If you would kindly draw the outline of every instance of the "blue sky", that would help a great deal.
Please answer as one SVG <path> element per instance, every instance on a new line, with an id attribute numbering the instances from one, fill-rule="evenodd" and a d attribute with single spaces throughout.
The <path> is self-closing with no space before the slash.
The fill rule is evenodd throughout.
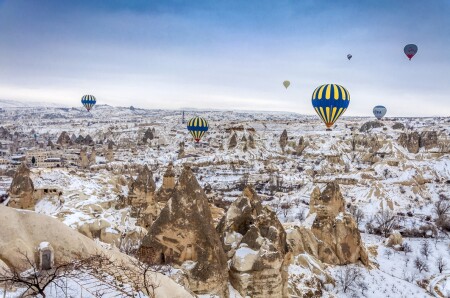
<path id="1" fill-rule="evenodd" d="M 132 105 L 145 108 L 194 108 L 276 110 L 313 114 L 310 97 L 315 88 L 323 83 L 336 83 L 345 86 L 351 94 L 351 103 L 346 115 L 371 115 L 373 106 L 380 104 L 388 107 L 388 116 L 450 116 L 450 0 L 340 1 L 264 1 L 118 1 L 70 1 L 0 0 L 0 98 L 9 99 L 56 102 L 76 107 L 84 94 L 95 94 L 99 103 L 122 106 Z M 413 42 L 419 46 L 418 54 L 410 62 L 403 53 L 403 46 Z M 287 91 L 282 85 L 283 80 L 291 80 L 291 85 Z M 354 55 L 351 61 L 346 60 L 347 53 Z"/>

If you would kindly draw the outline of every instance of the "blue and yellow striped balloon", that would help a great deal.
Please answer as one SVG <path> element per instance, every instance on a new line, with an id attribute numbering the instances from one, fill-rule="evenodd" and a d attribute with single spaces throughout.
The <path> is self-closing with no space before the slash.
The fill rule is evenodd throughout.
<path id="1" fill-rule="evenodd" d="M 187 128 L 188 130 L 198 144 L 200 140 L 208 130 L 208 122 L 204 119 L 200 117 L 197 116 L 189 120 L 188 123 Z"/>
<path id="2" fill-rule="evenodd" d="M 96 103 L 96 98 L 92 95 L 84 95 L 81 100 L 81 102 L 83 105 L 87 110 L 88 112 Z"/>
<path id="3" fill-rule="evenodd" d="M 317 87 L 313 93 L 312 98 L 312 104 L 316 112 L 325 124 L 327 128 L 330 128 L 344 112 L 345 112 L 349 105 L 350 99 L 350 95 L 348 91 L 343 87 L 339 85 L 335 84 L 325 84 Z"/>

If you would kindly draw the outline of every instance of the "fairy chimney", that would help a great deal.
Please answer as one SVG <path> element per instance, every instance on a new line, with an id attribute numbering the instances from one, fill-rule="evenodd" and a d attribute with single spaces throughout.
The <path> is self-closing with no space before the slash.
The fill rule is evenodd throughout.
<path id="1" fill-rule="evenodd" d="M 190 289 L 197 294 L 215 294 L 221 297 L 228 297 L 228 278 L 226 257 L 214 226 L 211 212 L 206 195 L 198 183 L 193 173 L 189 167 L 184 167 L 172 197 L 167 203 L 143 240 L 139 252 L 141 260 L 153 264 L 163 264 L 170 263 L 181 269 L 186 273 Z"/>

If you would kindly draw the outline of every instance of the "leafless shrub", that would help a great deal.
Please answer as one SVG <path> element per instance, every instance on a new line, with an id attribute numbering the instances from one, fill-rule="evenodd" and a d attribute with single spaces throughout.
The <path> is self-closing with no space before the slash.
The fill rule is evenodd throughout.
<path id="1" fill-rule="evenodd" d="M 420 274 L 423 271 L 428 272 L 429 270 L 428 266 L 425 261 L 424 261 L 418 257 L 417 256 L 414 260 L 414 264 L 415 268 L 419 270 Z"/>
<path id="2" fill-rule="evenodd" d="M 38 264 L 25 253 L 19 250 L 18 252 L 21 256 L 22 259 L 19 265 L 14 264 L 6 268 L 0 269 L 0 282 L 8 286 L 23 288 L 25 288 L 25 291 L 22 295 L 22 297 L 35 297 L 37 296 L 46 297 L 45 290 L 50 286 L 54 286 L 65 292 L 67 288 L 66 282 L 67 278 L 72 278 L 78 276 L 80 271 L 88 267 L 92 264 L 94 257 L 83 258 L 77 257 L 70 261 L 56 264 L 53 268 L 46 270 L 40 269 Z"/>
<path id="3" fill-rule="evenodd" d="M 441 273 L 442 273 L 445 268 L 446 268 L 447 264 L 442 255 L 439 255 L 439 256 L 436 261 L 436 264 L 438 268 L 440 274 Z"/>
<path id="4" fill-rule="evenodd" d="M 359 223 L 363 220 L 365 216 L 364 217 L 364 212 L 360 209 L 355 206 L 351 206 L 349 209 L 350 214 L 353 216 L 358 226 L 359 226 Z"/>
<path id="5" fill-rule="evenodd" d="M 427 257 L 431 254 L 432 250 L 432 249 L 428 241 L 424 240 L 421 245 L 421 249 L 420 250 L 421 254 L 425 256 L 427 260 L 429 258 Z"/>
<path id="6" fill-rule="evenodd" d="M 346 266 L 339 269 L 337 272 L 336 280 L 340 288 L 344 293 L 351 292 L 357 292 L 359 289 L 363 292 L 367 290 L 367 286 L 364 281 L 362 272 L 359 268 Z"/>
<path id="7" fill-rule="evenodd" d="M 382 210 L 373 216 L 366 225 L 366 227 L 369 233 L 380 234 L 387 238 L 391 234 L 392 230 L 396 227 L 398 219 L 396 215 L 392 211 L 388 210 Z"/>
<path id="8" fill-rule="evenodd" d="M 391 255 L 392 256 L 393 253 L 390 249 L 386 249 L 384 253 L 385 257 L 386 256 L 389 260 Z"/>
<path id="9" fill-rule="evenodd" d="M 400 250 L 404 252 L 406 256 L 407 253 L 411 253 L 412 251 L 412 249 L 409 243 L 407 242 L 403 242 L 400 247 Z"/>
<path id="10" fill-rule="evenodd" d="M 440 199 L 439 201 L 435 202 L 433 210 L 436 214 L 436 218 L 435 222 L 438 227 L 444 230 L 450 231 L 450 203 L 449 201 L 444 199 Z"/>

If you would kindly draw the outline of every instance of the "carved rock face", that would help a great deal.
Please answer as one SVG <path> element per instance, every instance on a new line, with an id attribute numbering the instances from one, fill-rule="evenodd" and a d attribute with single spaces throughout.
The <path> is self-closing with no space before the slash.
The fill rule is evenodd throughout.
<path id="1" fill-rule="evenodd" d="M 198 183 L 193 173 L 189 168 L 185 168 L 181 174 L 172 197 L 167 203 L 145 237 L 140 248 L 140 255 L 144 261 L 156 263 L 173 263 L 183 268 L 188 277 L 190 289 L 196 293 L 215 293 L 222 296 L 227 294 L 228 279 L 226 257 L 214 226 L 206 195 Z"/>
<path id="2" fill-rule="evenodd" d="M 11 199 L 8 205 L 11 207 L 25 209 L 33 209 L 35 204 L 34 195 L 34 186 L 32 181 L 30 177 L 30 171 L 26 165 L 22 164 L 16 172 L 14 176 L 10 187 L 9 192 Z"/>
<path id="3" fill-rule="evenodd" d="M 322 193 L 317 187 L 311 195 L 310 204 L 310 213 L 317 213 L 311 229 L 314 235 L 318 240 L 318 257 L 322 262 L 340 265 L 354 263 L 360 260 L 365 265 L 369 265 L 368 257 L 359 232 L 356 222 L 352 216 L 344 211 L 345 202 L 339 188 L 339 185 L 335 182 L 330 182 Z M 315 247 L 315 244 L 311 247 Z"/>
<path id="4" fill-rule="evenodd" d="M 262 206 L 254 190 L 250 187 L 246 187 L 241 198 L 233 202 L 220 222 L 217 228 L 220 235 L 224 249 L 231 262 L 230 275 L 230 281 L 243 297 L 285 297 L 287 289 L 286 262 L 287 251 L 286 234 L 275 213 L 267 207 Z"/>
<path id="5" fill-rule="evenodd" d="M 414 132 L 409 134 L 403 133 L 401 134 L 398 140 L 399 143 L 404 147 L 411 153 L 417 153 L 419 152 L 420 144 L 420 136 L 418 132 Z"/>

